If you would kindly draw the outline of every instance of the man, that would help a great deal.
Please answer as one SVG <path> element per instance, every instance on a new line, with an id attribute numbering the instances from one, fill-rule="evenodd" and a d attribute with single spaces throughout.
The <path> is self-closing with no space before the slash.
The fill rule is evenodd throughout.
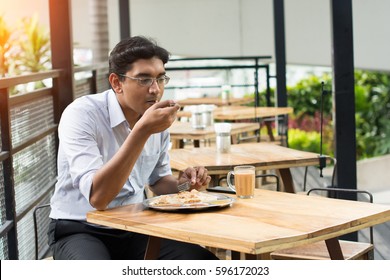
<path id="1" fill-rule="evenodd" d="M 167 130 L 175 119 L 180 105 L 171 100 L 161 101 L 165 85 L 170 80 L 165 71 L 165 65 L 169 58 L 169 53 L 154 42 L 144 37 L 132 37 L 119 42 L 112 51 L 109 58 L 109 79 L 112 89 L 99 94 L 85 96 L 76 100 L 64 110 L 59 126 L 58 180 L 51 202 L 51 222 L 49 230 L 49 241 L 55 259 L 143 259 L 148 237 L 143 235 L 90 224 L 86 222 L 86 212 L 96 209 L 101 210 L 127 204 L 141 202 L 144 198 L 144 187 L 147 183 L 156 195 L 178 192 L 178 185 L 187 181 L 191 181 L 191 189 L 201 189 L 211 181 L 204 167 L 188 168 L 181 174 L 179 180 L 172 176 L 168 157 L 169 135 Z M 214 255 L 200 246 L 169 240 L 163 240 L 159 259 L 216 259 Z"/>

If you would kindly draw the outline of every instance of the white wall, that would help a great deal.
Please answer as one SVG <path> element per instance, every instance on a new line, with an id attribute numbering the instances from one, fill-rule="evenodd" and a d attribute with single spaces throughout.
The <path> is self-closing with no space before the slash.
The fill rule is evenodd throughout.
<path id="1" fill-rule="evenodd" d="M 331 54 L 331 28 L 330 5 L 330 0 L 295 0 L 291 1 L 285 0 L 285 22 L 286 44 L 286 59 L 289 64 L 298 64 L 321 65 L 330 66 L 332 61 Z"/>
<path id="2" fill-rule="evenodd" d="M 153 0 L 131 0 L 131 31 L 133 35 L 142 34 L 156 38 L 174 54 L 189 56 L 213 56 L 268 55 L 273 54 L 273 33 L 271 0 L 258 1 L 254 0 L 196 0 L 169 0 L 165 1 Z"/>
<path id="3" fill-rule="evenodd" d="M 390 15 L 390 0 L 353 0 L 353 12 L 354 18 L 353 22 L 354 26 L 354 54 L 356 67 L 371 69 L 390 70 Z"/>
<path id="4" fill-rule="evenodd" d="M 132 34 L 145 34 L 156 38 L 165 46 L 175 54 L 195 56 L 240 55 L 274 55 L 273 18 L 273 0 L 164 0 L 131 0 L 131 21 Z M 331 66 L 331 29 L 330 0 L 285 0 L 286 52 L 287 63 L 292 64 L 320 65 Z M 388 16 L 390 9 L 390 0 L 353 0 L 354 45 L 355 67 L 359 68 L 385 70 L 390 71 L 390 56 L 388 52 L 390 48 L 390 20 Z"/>
<path id="5" fill-rule="evenodd" d="M 155 38 L 174 54 L 189 56 L 213 56 L 274 55 L 273 16 L 273 0 L 130 0 L 130 6 L 132 35 L 141 34 Z M 331 33 L 330 0 L 285 0 L 286 50 L 287 63 L 294 64 L 331 66 Z M 390 0 L 353 0 L 354 46 L 355 68 L 386 70 L 390 72 L 390 19 L 388 15 L 390 8 Z M 48 25 L 48 0 L 0 0 L 0 12 L 11 24 L 23 16 L 28 16 L 35 12 L 39 13 L 41 22 Z M 88 0 L 72 0 L 73 33 L 76 46 L 90 48 L 91 42 L 88 14 Z M 109 9 L 110 48 L 114 46 L 119 39 L 119 23 L 118 0 L 107 0 Z"/>

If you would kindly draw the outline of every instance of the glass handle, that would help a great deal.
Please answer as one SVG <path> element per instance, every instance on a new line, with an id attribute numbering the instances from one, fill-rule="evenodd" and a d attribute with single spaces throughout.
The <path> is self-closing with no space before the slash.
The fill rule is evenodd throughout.
<path id="1" fill-rule="evenodd" d="M 231 178 L 232 174 L 234 177 L 234 173 L 235 172 L 232 171 L 228 172 L 227 177 L 227 184 L 230 189 L 234 191 L 236 191 L 235 187 L 231 182 Z"/>

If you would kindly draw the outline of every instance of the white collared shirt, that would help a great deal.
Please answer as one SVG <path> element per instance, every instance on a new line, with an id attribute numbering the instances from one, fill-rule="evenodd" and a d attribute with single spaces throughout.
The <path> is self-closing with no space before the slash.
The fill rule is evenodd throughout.
<path id="1" fill-rule="evenodd" d="M 87 212 L 95 209 L 89 203 L 92 180 L 95 172 L 111 159 L 123 143 L 131 131 L 118 102 L 115 94 L 111 89 L 102 93 L 85 96 L 77 99 L 65 109 L 62 115 L 58 130 L 59 134 L 59 147 L 57 163 L 58 167 L 58 180 L 51 201 L 51 209 L 50 217 L 56 219 L 62 219 L 85 220 Z M 161 133 L 152 134 L 147 141 L 126 183 L 115 199 L 109 204 L 108 208 L 132 203 L 143 202 L 145 184 L 153 184 L 161 178 L 171 174 L 168 151 L 169 143 L 169 132 L 166 130 Z"/>

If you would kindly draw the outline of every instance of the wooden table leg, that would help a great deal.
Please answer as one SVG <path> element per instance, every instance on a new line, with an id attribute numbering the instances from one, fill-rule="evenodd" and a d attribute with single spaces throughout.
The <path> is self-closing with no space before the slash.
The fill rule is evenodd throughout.
<path id="1" fill-rule="evenodd" d="M 153 260 L 157 259 L 159 255 L 161 242 L 161 238 L 152 236 L 149 236 L 144 258 L 146 260 Z"/>
<path id="2" fill-rule="evenodd" d="M 240 260 L 241 258 L 240 252 L 235 251 L 231 251 L 231 259 L 234 260 Z"/>
<path id="3" fill-rule="evenodd" d="M 330 238 L 332 239 L 325 240 L 326 245 L 330 256 L 331 260 L 344 260 L 344 258 L 339 241 L 337 238 Z"/>
<path id="4" fill-rule="evenodd" d="M 193 144 L 195 148 L 199 148 L 200 146 L 200 140 L 193 140 Z"/>
<path id="5" fill-rule="evenodd" d="M 257 260 L 257 255 L 251 254 L 245 254 L 245 260 Z"/>
<path id="6" fill-rule="evenodd" d="M 179 140 L 179 146 L 178 144 L 179 148 L 184 148 L 185 144 L 184 145 L 184 140 L 182 139 Z"/>
<path id="7" fill-rule="evenodd" d="M 272 125 L 271 121 L 265 121 L 266 129 L 267 127 L 267 132 L 271 142 L 274 142 L 275 140 L 275 138 L 273 134 Z"/>
<path id="8" fill-rule="evenodd" d="M 245 254 L 245 260 L 271 260 L 271 256 L 269 255 L 272 253 L 262 253 L 260 254 L 255 255 L 253 254 Z"/>
<path id="9" fill-rule="evenodd" d="M 282 182 L 284 187 L 284 191 L 288 193 L 295 193 L 294 185 L 290 169 L 288 168 L 283 168 L 285 169 L 280 169 L 276 171 L 280 174 L 281 180 Z"/>
<path id="10" fill-rule="evenodd" d="M 172 147 L 172 149 L 184 148 L 184 143 L 183 139 L 171 139 Z"/>

